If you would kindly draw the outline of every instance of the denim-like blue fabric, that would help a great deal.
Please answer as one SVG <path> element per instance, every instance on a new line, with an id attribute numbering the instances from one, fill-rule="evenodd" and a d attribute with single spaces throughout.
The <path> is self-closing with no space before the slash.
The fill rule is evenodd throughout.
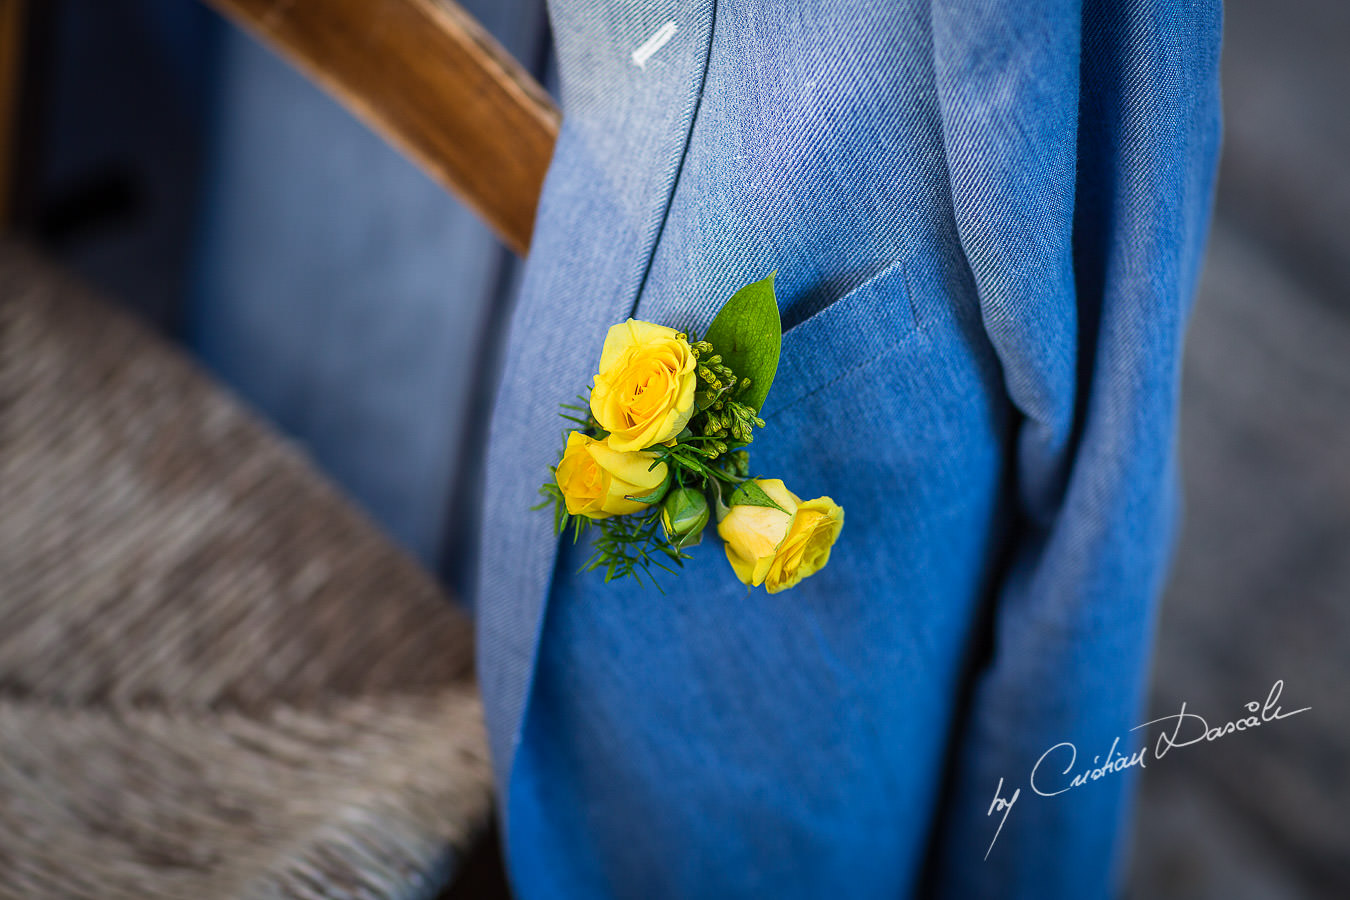
<path id="1" fill-rule="evenodd" d="M 1217 3 L 896 4 L 561 0 L 551 8 L 560 57 L 565 117 L 512 330 L 489 448 L 479 655 L 513 884 L 522 897 L 1103 897 L 1118 886 L 1131 779 L 1119 773 L 1054 797 L 1035 796 L 1027 782 L 1039 756 L 1060 741 L 1078 746 L 1078 772 L 1139 721 L 1154 611 L 1176 526 L 1175 417 L 1182 336 L 1208 221 L 1218 143 Z M 706 543 L 664 593 L 576 574 L 588 550 L 554 540 L 546 513 L 527 511 L 560 446 L 556 405 L 589 383 L 606 327 L 628 315 L 701 330 L 732 290 L 775 269 L 785 329 L 781 367 L 752 450 L 753 467 L 805 496 L 831 494 L 848 512 L 830 567 L 792 591 L 772 596 L 738 586 L 716 541 Z M 671 19 L 676 35 L 640 69 L 628 54 Z M 1000 816 L 987 815 L 999 783 L 1021 795 L 990 850 Z"/>

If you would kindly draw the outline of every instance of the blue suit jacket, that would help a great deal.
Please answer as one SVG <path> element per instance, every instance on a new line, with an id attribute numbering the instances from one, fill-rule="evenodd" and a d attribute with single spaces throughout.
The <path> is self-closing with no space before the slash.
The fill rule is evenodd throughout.
<path id="1" fill-rule="evenodd" d="M 1076 763 L 1055 755 L 1052 775 L 1065 782 L 1139 722 L 1153 615 L 1176 520 L 1175 419 L 1181 341 L 1210 206 L 1218 136 L 1216 3 L 778 3 L 767 0 L 561 0 L 551 9 L 561 68 L 565 120 L 544 194 L 491 428 L 479 607 L 480 663 L 513 883 L 523 897 L 904 897 L 1096 897 L 1116 884 L 1131 771 L 1050 797 L 1033 794 L 1028 779 L 1040 756 L 1061 741 L 1077 746 Z M 629 316 L 701 331 L 734 289 L 775 269 L 785 331 L 781 367 L 752 450 L 753 467 L 805 495 L 830 494 L 847 509 L 847 523 L 828 568 L 789 593 L 745 592 L 715 542 L 705 544 L 664 593 L 576 574 L 587 550 L 554 539 L 549 514 L 528 510 L 561 445 L 557 406 L 588 386 L 607 327 Z M 630 54 L 670 21 L 676 33 L 640 67 Z M 1001 779 L 1003 798 L 1021 792 L 991 850 L 1000 815 L 987 814 Z"/>

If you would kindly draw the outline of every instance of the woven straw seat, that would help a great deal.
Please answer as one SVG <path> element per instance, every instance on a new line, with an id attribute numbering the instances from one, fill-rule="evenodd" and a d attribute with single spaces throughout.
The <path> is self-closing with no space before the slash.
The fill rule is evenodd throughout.
<path id="1" fill-rule="evenodd" d="M 0 897 L 435 897 L 454 859 L 488 822 L 490 781 L 481 709 L 472 677 L 471 628 L 428 577 L 330 488 L 304 460 L 169 346 L 23 249 L 0 246 Z"/>

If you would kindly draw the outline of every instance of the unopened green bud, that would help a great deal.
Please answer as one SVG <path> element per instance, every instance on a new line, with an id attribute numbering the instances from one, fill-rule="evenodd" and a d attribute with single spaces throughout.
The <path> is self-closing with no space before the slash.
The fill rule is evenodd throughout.
<path id="1" fill-rule="evenodd" d="M 693 488 L 681 487 L 669 492 L 662 505 L 662 522 L 668 539 L 681 546 L 687 546 L 699 541 L 703 530 L 709 519 L 709 508 L 703 493 Z"/>

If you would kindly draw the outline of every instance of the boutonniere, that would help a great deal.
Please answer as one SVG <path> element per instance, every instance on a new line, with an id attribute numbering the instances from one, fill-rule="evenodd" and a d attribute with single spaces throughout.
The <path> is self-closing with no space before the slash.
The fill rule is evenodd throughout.
<path id="1" fill-rule="evenodd" d="M 781 341 L 781 325 L 771 275 L 736 292 L 721 308 L 702 339 L 662 325 L 630 319 L 609 329 L 590 393 L 575 405 L 563 404 L 562 416 L 576 427 L 564 433 L 564 447 L 551 479 L 540 490 L 554 510 L 556 532 L 572 529 L 574 542 L 593 527 L 600 531 L 583 571 L 604 570 L 606 580 L 626 576 L 654 581 L 652 567 L 673 571 L 691 557 L 687 550 L 699 544 L 712 516 L 735 576 L 749 587 L 764 585 L 770 594 L 787 589 L 824 567 L 843 526 L 843 509 L 827 496 L 804 501 L 777 479 L 752 477 L 747 447 L 764 421 L 758 416 L 777 370 Z"/>

